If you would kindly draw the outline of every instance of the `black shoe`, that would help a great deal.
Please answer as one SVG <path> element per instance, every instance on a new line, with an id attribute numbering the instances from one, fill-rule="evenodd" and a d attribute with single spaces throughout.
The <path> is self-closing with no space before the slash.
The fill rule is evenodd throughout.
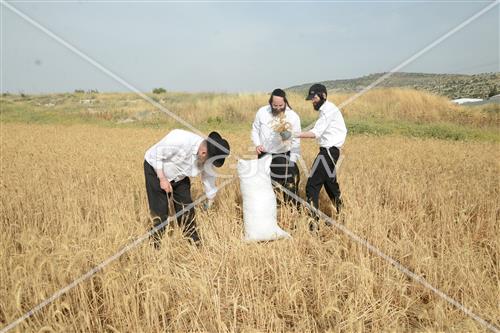
<path id="1" fill-rule="evenodd" d="M 339 198 L 334 198 L 335 207 L 336 207 L 337 214 L 338 216 L 341 212 L 343 206 L 343 202 L 341 197 L 337 197 Z"/>
<path id="2" fill-rule="evenodd" d="M 198 247 L 202 244 L 201 243 L 200 238 L 197 231 L 195 227 L 191 227 L 184 231 L 184 237 L 186 237 L 190 243 L 190 244 L 195 245 Z"/>

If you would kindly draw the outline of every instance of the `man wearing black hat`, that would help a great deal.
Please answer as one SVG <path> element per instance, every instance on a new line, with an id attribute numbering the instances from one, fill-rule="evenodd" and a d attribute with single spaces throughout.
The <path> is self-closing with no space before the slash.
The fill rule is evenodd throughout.
<path id="1" fill-rule="evenodd" d="M 268 154 L 272 154 L 271 171 L 271 179 L 277 182 L 292 192 L 297 194 L 300 175 L 299 170 L 296 163 L 300 155 L 300 139 L 291 137 L 292 132 L 300 132 L 301 128 L 300 118 L 291 108 L 286 97 L 286 93 L 281 89 L 275 89 L 271 94 L 267 105 L 260 108 L 257 113 L 253 123 L 251 137 L 255 147 L 257 155 L 260 158 Z M 285 202 L 290 202 L 297 204 L 296 200 L 283 192 L 283 198 Z"/>
<path id="2" fill-rule="evenodd" d="M 325 86 L 321 84 L 315 84 L 310 87 L 306 100 L 311 100 L 314 109 L 319 112 L 319 116 L 314 126 L 310 131 L 293 135 L 300 138 L 314 138 L 318 141 L 320 148 L 319 152 L 313 164 L 310 177 L 308 179 L 306 186 L 306 193 L 307 201 L 317 208 L 319 207 L 319 194 L 323 185 L 329 197 L 334 202 L 338 214 L 340 212 L 342 204 L 341 193 L 336 175 L 336 165 L 340 155 L 340 149 L 346 140 L 347 130 L 343 117 L 337 106 L 327 100 L 327 91 Z"/>
<path id="3" fill-rule="evenodd" d="M 176 213 L 192 203 L 190 178 L 201 174 L 201 178 L 207 198 L 211 203 L 215 196 L 217 191 L 215 184 L 216 175 L 211 166 L 221 167 L 229 153 L 230 148 L 228 142 L 216 132 L 210 133 L 207 139 L 188 131 L 178 129 L 174 129 L 155 145 L 148 149 L 145 155 L 144 169 L 148 201 L 155 227 L 167 220 L 169 213 L 169 208 L 167 195 L 172 196 Z M 196 228 L 194 206 L 177 218 L 178 223 L 184 226 L 184 234 L 196 243 L 200 242 Z M 153 235 L 155 247 L 159 247 L 159 242 L 165 226 Z"/>

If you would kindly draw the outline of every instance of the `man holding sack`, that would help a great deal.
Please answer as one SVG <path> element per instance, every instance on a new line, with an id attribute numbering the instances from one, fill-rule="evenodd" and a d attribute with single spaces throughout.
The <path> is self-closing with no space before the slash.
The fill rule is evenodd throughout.
<path id="1" fill-rule="evenodd" d="M 271 170 L 271 179 L 277 182 L 292 192 L 297 194 L 300 174 L 296 163 L 300 155 L 300 140 L 297 138 L 291 138 L 291 132 L 300 132 L 301 129 L 300 118 L 291 108 L 286 97 L 286 93 L 281 89 L 275 89 L 271 94 L 268 105 L 261 107 L 257 113 L 252 128 L 251 137 L 259 159 L 268 154 L 272 155 Z M 296 200 L 284 192 L 283 197 L 285 202 L 290 202 L 297 204 Z"/>

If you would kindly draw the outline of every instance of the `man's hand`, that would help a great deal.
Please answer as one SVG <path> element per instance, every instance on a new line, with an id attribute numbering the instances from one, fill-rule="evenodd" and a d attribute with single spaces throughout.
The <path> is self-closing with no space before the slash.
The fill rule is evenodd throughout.
<path id="1" fill-rule="evenodd" d="M 261 155 L 260 154 L 265 152 L 265 150 L 263 146 L 264 145 L 260 145 L 256 147 L 256 151 L 257 155 Z"/>
<path id="2" fill-rule="evenodd" d="M 279 133 L 281 137 L 282 140 L 284 141 L 288 140 L 292 137 L 292 133 L 290 131 L 286 130 L 284 131 L 283 131 Z"/>
<path id="3" fill-rule="evenodd" d="M 215 201 L 211 199 L 207 199 L 203 204 L 203 210 L 207 211 L 212 208 L 214 202 Z"/>
<path id="4" fill-rule="evenodd" d="M 165 192 L 170 193 L 172 192 L 172 187 L 169 181 L 165 178 L 161 178 L 160 181 L 160 186 Z"/>

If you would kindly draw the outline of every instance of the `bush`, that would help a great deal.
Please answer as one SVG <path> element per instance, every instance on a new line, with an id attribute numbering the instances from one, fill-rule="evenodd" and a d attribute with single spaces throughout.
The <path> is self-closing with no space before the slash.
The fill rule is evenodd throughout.
<path id="1" fill-rule="evenodd" d="M 166 93 L 166 90 L 163 88 L 155 88 L 151 91 L 155 94 L 159 94 Z"/>
<path id="2" fill-rule="evenodd" d="M 207 124 L 214 125 L 220 125 L 223 121 L 223 120 L 220 116 L 217 116 L 213 117 L 209 117 L 207 121 L 209 123 Z"/>
<path id="3" fill-rule="evenodd" d="M 85 91 L 81 89 L 76 89 L 75 88 L 74 93 L 78 94 L 82 94 L 86 92 Z"/>
<path id="4" fill-rule="evenodd" d="M 492 97 L 498 94 L 498 91 L 496 86 L 492 86 L 490 89 L 488 96 L 488 97 Z"/>

